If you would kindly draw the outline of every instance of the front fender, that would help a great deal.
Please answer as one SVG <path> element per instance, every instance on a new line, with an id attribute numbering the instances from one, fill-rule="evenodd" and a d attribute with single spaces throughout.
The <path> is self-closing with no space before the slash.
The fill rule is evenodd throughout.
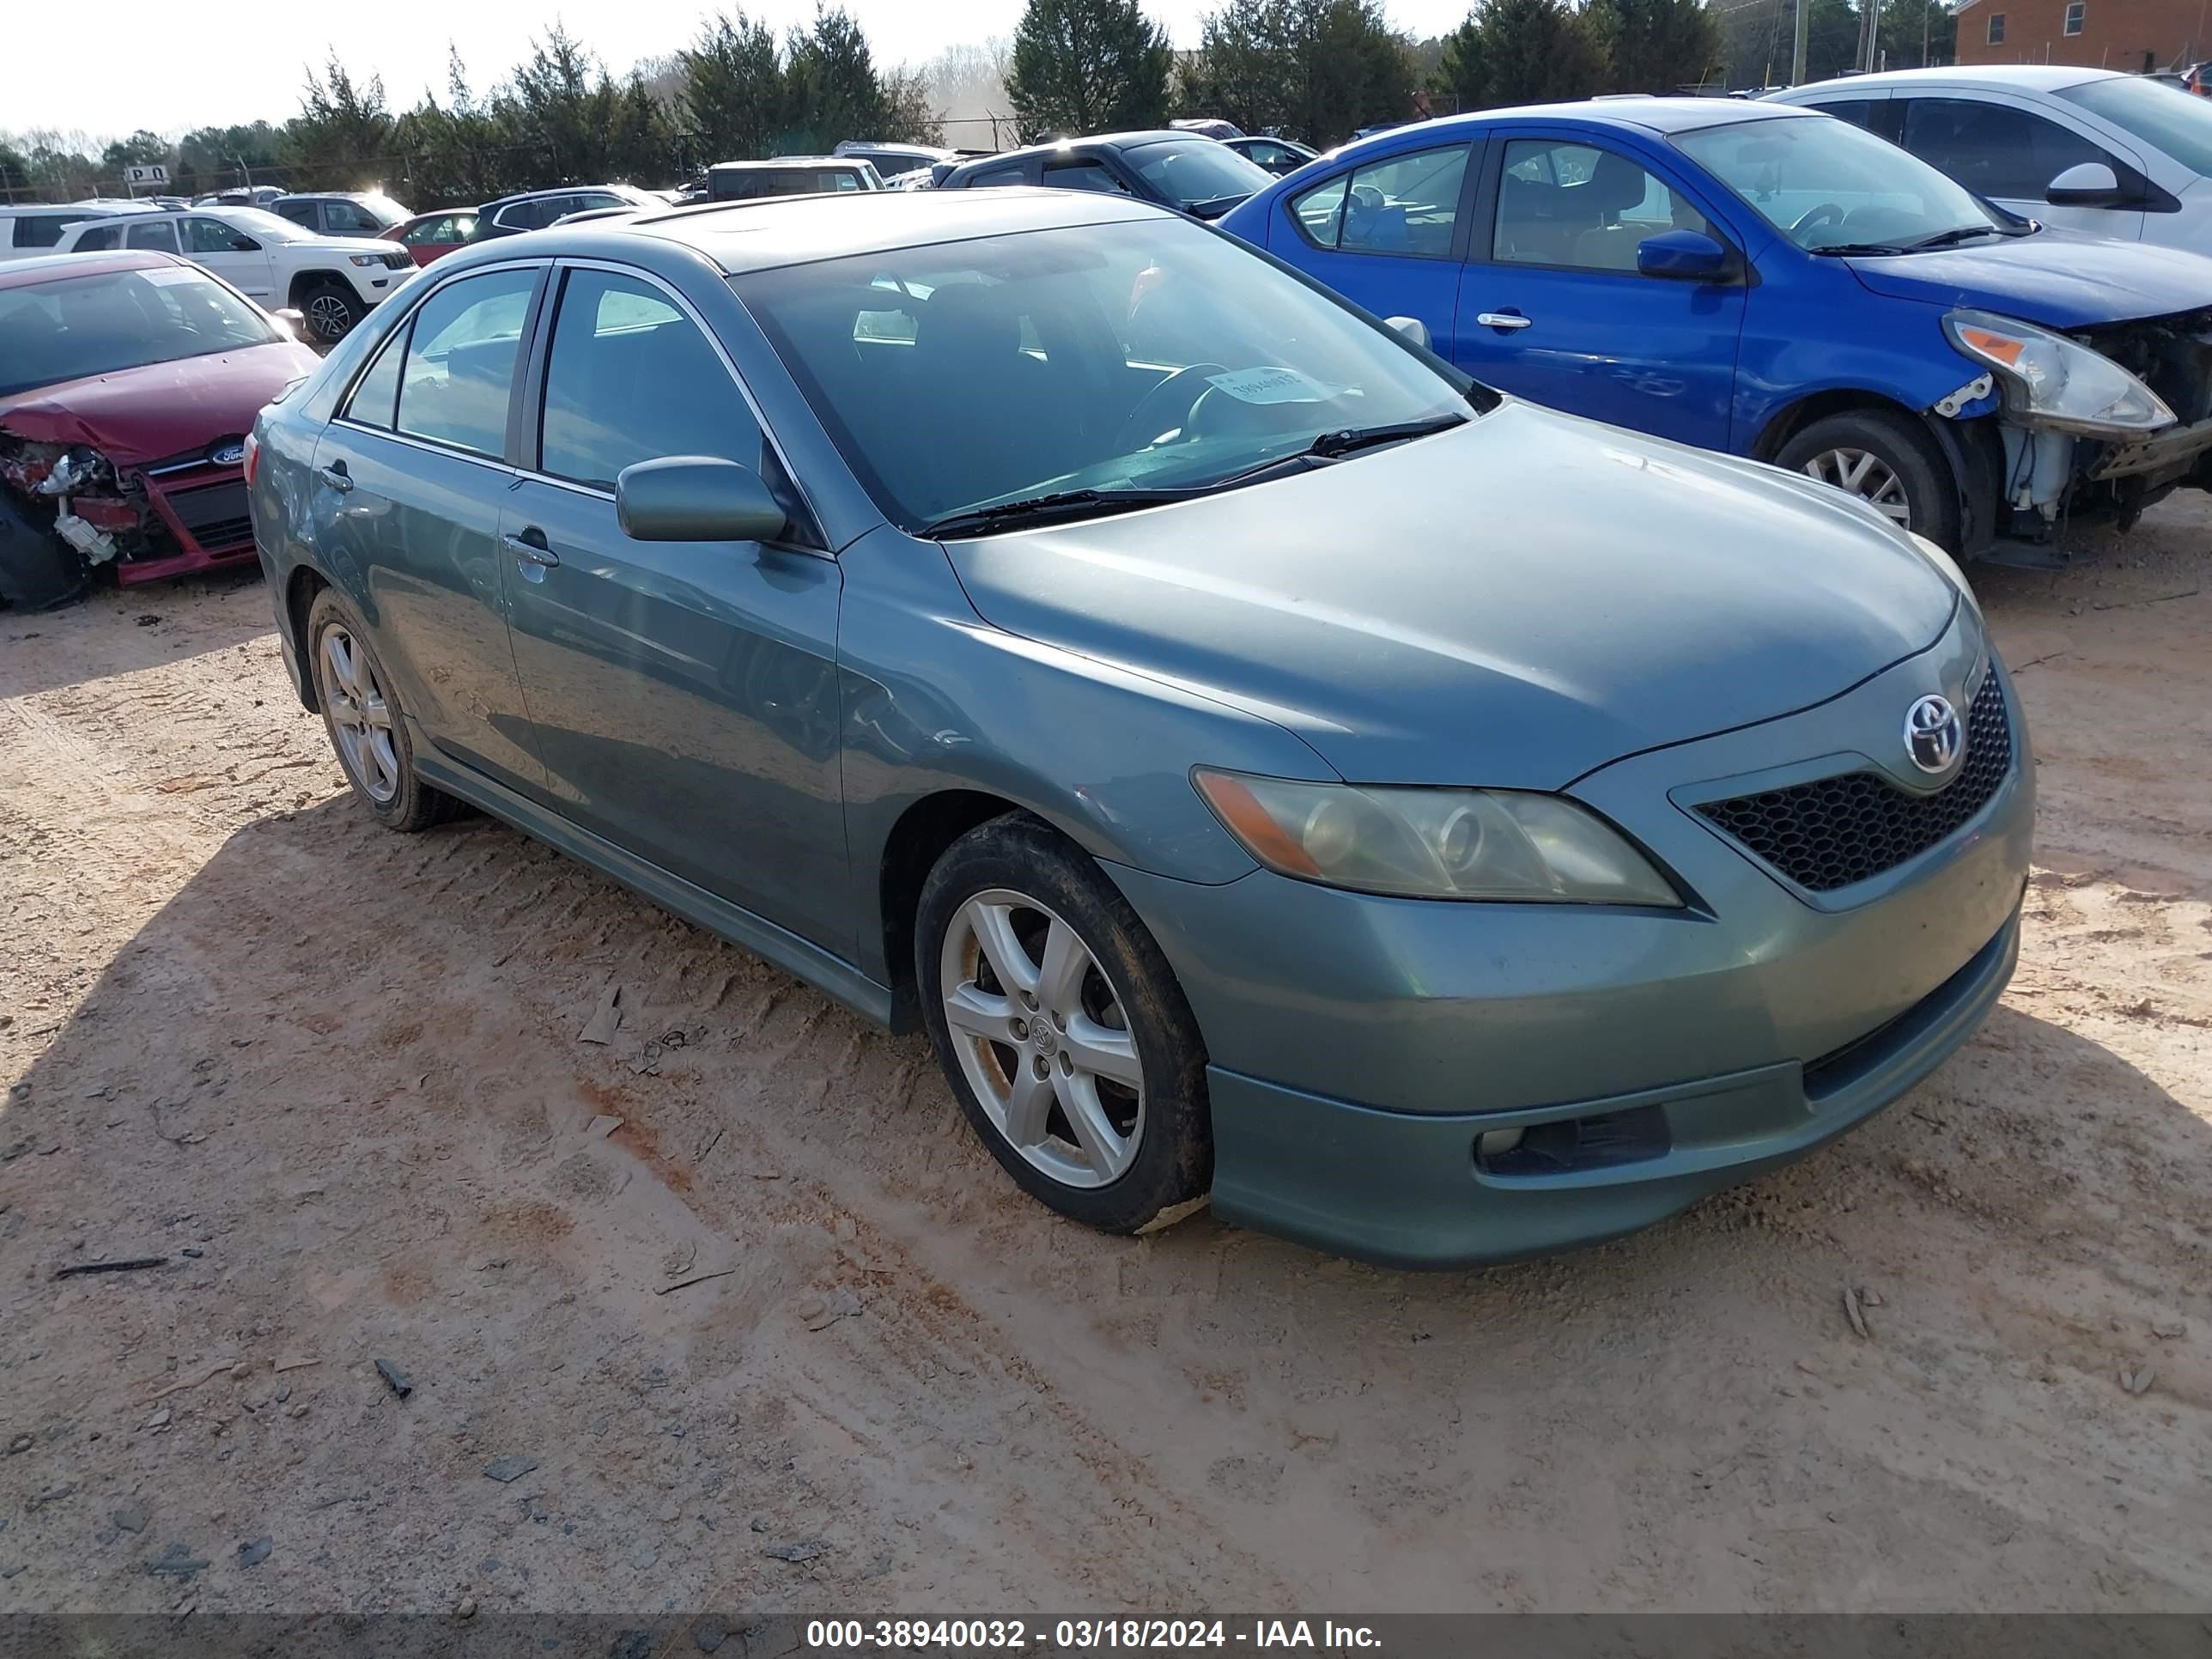
<path id="1" fill-rule="evenodd" d="M 1337 775 L 1301 740 L 1277 725 L 1171 684 L 1000 631 L 974 612 L 942 549 L 884 526 L 847 549 L 839 644 L 845 809 L 853 895 L 865 970 L 885 983 L 879 878 L 892 831 L 908 809 L 929 796 L 952 790 L 984 793 L 1037 814 L 1099 859 L 1188 882 L 1222 884 L 1257 867 L 1200 799 L 1188 774 L 1199 763 L 1281 776 L 1334 781 Z"/>
<path id="2" fill-rule="evenodd" d="M 1943 307 L 1871 294 L 1838 262 L 1829 262 L 1802 281 L 1765 283 L 1751 291 L 1740 350 L 1729 447 L 1740 454 L 1759 454 L 1761 441 L 1791 409 L 1809 398 L 1836 392 L 1869 394 L 1920 413 L 1977 378 L 1981 370 L 1960 354 L 1942 331 Z"/>

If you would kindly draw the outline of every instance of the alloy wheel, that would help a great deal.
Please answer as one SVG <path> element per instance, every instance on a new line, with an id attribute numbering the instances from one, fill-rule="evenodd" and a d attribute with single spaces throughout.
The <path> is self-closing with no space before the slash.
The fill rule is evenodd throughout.
<path id="1" fill-rule="evenodd" d="M 352 323 L 352 310 L 346 301 L 337 295 L 326 291 L 317 295 L 307 302 L 306 313 L 313 331 L 324 340 L 334 342 L 343 337 Z"/>
<path id="2" fill-rule="evenodd" d="M 400 763 L 392 741 L 392 714 L 371 660 L 346 629 L 334 624 L 324 629 L 319 656 L 319 688 L 343 762 L 354 781 L 378 805 L 387 804 L 397 796 L 400 785 Z"/>
<path id="3" fill-rule="evenodd" d="M 1838 447 L 1820 453 L 1805 461 L 1802 470 L 1808 476 L 1859 496 L 1902 527 L 1911 529 L 1911 505 L 1901 478 L 1895 470 L 1872 452 L 1855 447 Z"/>
<path id="4" fill-rule="evenodd" d="M 944 1009 L 959 1065 L 991 1123 L 1027 1163 L 1055 1182 L 1073 1188 L 1103 1188 L 1125 1175 L 1138 1154 L 1145 1127 L 1145 1079 L 1121 997 L 1076 928 L 1035 899 L 1008 889 L 977 892 L 959 907 L 944 936 L 940 966 Z"/>

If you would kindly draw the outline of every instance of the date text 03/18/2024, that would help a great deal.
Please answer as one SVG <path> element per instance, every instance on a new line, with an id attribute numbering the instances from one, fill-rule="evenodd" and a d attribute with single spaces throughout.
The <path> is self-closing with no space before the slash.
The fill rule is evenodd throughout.
<path id="1" fill-rule="evenodd" d="M 805 1638 L 809 1650 L 973 1650 L 1035 1648 L 1048 1652 L 1225 1648 L 1380 1650 L 1380 1638 L 1369 1626 L 1298 1619 L 1255 1619 L 1245 1620 L 1121 1618 L 1044 1620 L 985 1619 L 890 1620 L 824 1620 L 807 1621 Z"/>

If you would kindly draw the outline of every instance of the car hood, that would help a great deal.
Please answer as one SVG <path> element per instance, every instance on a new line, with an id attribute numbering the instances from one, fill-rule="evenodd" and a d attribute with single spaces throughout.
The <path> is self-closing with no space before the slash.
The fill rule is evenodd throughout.
<path id="1" fill-rule="evenodd" d="M 290 248 L 341 254 L 386 254 L 395 251 L 406 252 L 404 246 L 386 237 L 377 238 L 317 234 L 301 238 L 287 245 Z"/>
<path id="2" fill-rule="evenodd" d="M 256 414 L 289 384 L 313 371 L 319 361 L 311 350 L 295 342 L 280 343 L 137 368 L 51 386 L 0 398 L 0 428 L 25 441 L 91 445 L 118 465 L 130 466 L 179 456 L 224 436 L 241 435 L 251 428 Z"/>
<path id="3" fill-rule="evenodd" d="M 1850 258 L 1846 262 L 1863 284 L 1875 294 L 1951 307 L 1975 307 L 2061 330 L 2200 310 L 2212 303 L 2212 260 L 2183 250 L 2046 229 L 2034 234 L 1917 254 Z"/>
<path id="4" fill-rule="evenodd" d="M 976 611 L 1001 629 L 1188 687 L 1293 729 L 1340 775 L 1355 781 L 1554 788 L 1622 756 L 1783 715 L 1830 698 L 1940 639 L 1957 602 L 1948 580 L 1867 508 L 1810 480 L 1508 400 L 1462 428 L 1274 482 L 1112 518 L 946 544 Z"/>

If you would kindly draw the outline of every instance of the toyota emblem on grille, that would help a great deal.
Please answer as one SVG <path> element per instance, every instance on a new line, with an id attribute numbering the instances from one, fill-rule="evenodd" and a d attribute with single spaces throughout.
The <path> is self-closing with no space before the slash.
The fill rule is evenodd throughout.
<path id="1" fill-rule="evenodd" d="M 1958 758 L 1963 748 L 1964 732 L 1960 717 L 1951 703 L 1939 694 L 1923 696 L 1910 707 L 1905 720 L 1904 735 L 1906 751 L 1913 764 L 1924 774 L 1937 775 L 1948 770 Z"/>

